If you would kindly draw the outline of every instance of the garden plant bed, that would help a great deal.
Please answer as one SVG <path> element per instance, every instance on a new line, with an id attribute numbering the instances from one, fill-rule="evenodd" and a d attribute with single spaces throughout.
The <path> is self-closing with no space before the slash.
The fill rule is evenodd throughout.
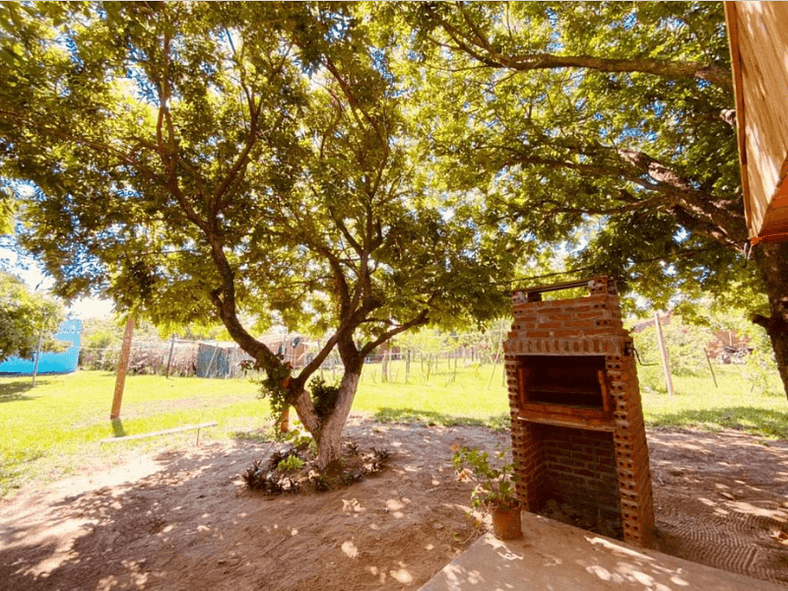
<path id="1" fill-rule="evenodd" d="M 345 434 L 362 448 L 386 448 L 392 452 L 387 469 L 345 489 L 299 495 L 268 496 L 247 490 L 241 476 L 253 460 L 267 457 L 278 444 L 249 441 L 207 445 L 130 459 L 118 467 L 86 466 L 85 474 L 38 489 L 28 488 L 0 505 L 0 579 L 8 589 L 260 589 L 283 590 L 307 589 L 418 588 L 483 533 L 468 516 L 469 485 L 456 480 L 451 463 L 453 446 L 464 445 L 491 450 L 499 443 L 508 446 L 508 435 L 473 426 L 443 427 L 418 424 L 379 424 L 366 417 L 352 416 Z M 765 441 L 732 431 L 714 434 L 674 430 L 648 431 L 658 535 L 658 549 L 697 562 L 788 585 L 788 441 Z"/>

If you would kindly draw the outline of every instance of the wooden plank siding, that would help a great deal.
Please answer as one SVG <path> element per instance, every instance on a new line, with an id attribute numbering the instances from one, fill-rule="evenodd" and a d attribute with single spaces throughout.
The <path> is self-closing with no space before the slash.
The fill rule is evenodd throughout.
<path id="1" fill-rule="evenodd" d="M 770 2 L 725 2 L 725 8 L 732 62 L 734 80 L 739 148 L 746 216 L 751 240 L 755 245 L 762 240 L 788 240 L 788 183 L 784 183 L 788 169 L 788 3 Z"/>

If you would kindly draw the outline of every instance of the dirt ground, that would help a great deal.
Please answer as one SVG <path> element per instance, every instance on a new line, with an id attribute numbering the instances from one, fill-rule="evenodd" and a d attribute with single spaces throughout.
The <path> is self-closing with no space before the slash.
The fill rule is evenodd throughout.
<path id="1" fill-rule="evenodd" d="M 456 480 L 450 462 L 453 444 L 491 449 L 498 443 L 508 446 L 508 434 L 467 426 L 380 425 L 365 417 L 352 416 L 345 434 L 362 447 L 386 448 L 394 453 L 388 470 L 343 490 L 305 495 L 268 497 L 245 490 L 240 475 L 255 459 L 265 459 L 277 444 L 246 442 L 214 444 L 130 459 L 125 464 L 101 471 L 86 465 L 85 475 L 63 480 L 44 490 L 27 490 L 0 504 L 0 590 L 83 590 L 155 589 L 168 590 L 285 590 L 414 589 L 422 585 L 483 532 L 468 515 L 469 485 Z M 763 443 L 734 431 L 716 435 L 684 431 L 648 431 L 660 550 L 694 561 L 788 586 L 788 441 Z"/>

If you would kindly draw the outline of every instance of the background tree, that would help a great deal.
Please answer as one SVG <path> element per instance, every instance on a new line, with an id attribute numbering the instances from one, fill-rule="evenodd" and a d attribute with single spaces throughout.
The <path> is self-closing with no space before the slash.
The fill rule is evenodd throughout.
<path id="1" fill-rule="evenodd" d="M 10 274 L 0 271 L 0 362 L 14 356 L 28 359 L 37 351 L 40 339 L 42 351 L 60 351 L 64 349 L 61 342 L 53 337 L 65 316 L 62 306 L 56 301 L 30 292 L 22 280 Z"/>
<path id="2" fill-rule="evenodd" d="M 11 56 L 0 76 L 0 151 L 4 175 L 33 182 L 39 191 L 25 205 L 29 225 L 21 240 L 44 262 L 62 296 L 100 292 L 113 298 L 119 311 L 149 318 L 156 323 L 185 323 L 213 316 L 268 375 L 266 385 L 277 403 L 294 405 L 302 422 L 318 441 L 318 463 L 323 467 L 339 457 L 341 431 L 349 411 L 366 355 L 407 328 L 432 323 L 450 325 L 471 315 L 488 316 L 506 301 L 491 282 L 510 273 L 517 255 L 505 238 L 483 223 L 483 200 L 459 200 L 430 190 L 417 174 L 408 150 L 412 143 L 384 54 L 366 39 L 367 19 L 353 5 L 285 3 L 140 3 L 2 5 L 5 33 L 0 50 Z M 313 361 L 296 374 L 251 333 L 274 321 L 332 332 Z M 336 400 L 320 415 L 305 388 L 308 379 L 336 346 L 345 369 Z M 240 322 L 244 312 L 256 315 L 252 326 Z"/>
<path id="3" fill-rule="evenodd" d="M 16 213 L 14 192 L 11 188 L 12 183 L 5 179 L 0 178 L 0 271 L 8 272 L 14 267 L 13 262 L 19 262 L 21 252 L 14 231 Z"/>
<path id="4" fill-rule="evenodd" d="M 4 187 L 0 186 L 0 236 L 12 234 L 13 228 L 13 216 L 14 212 L 13 205 L 13 196 L 10 190 L 8 190 Z"/>
<path id="5" fill-rule="evenodd" d="M 666 348 L 669 356 L 671 373 L 678 376 L 693 375 L 709 375 L 708 363 L 703 349 L 713 340 L 714 335 L 710 328 L 684 322 L 680 316 L 674 314 L 661 317 L 661 325 Z M 661 370 L 661 353 L 655 324 L 651 321 L 649 325 L 641 331 L 633 335 L 636 347 L 643 363 L 656 366 L 654 373 L 658 375 L 658 380 L 664 380 Z"/>
<path id="6" fill-rule="evenodd" d="M 454 188 L 485 188 L 526 238 L 554 246 L 562 243 L 570 255 L 565 263 L 582 275 L 605 273 L 617 276 L 622 287 L 635 289 L 657 308 L 686 304 L 707 293 L 738 306 L 746 304 L 771 338 L 780 374 L 788 391 L 788 244 L 762 243 L 750 253 L 755 262 L 746 267 L 747 243 L 735 136 L 731 74 L 723 13 L 721 3 L 585 3 L 406 3 L 399 12 L 383 7 L 391 19 L 386 33 L 397 30 L 390 22 L 400 22 L 410 43 L 412 92 L 420 98 L 425 151 Z"/>

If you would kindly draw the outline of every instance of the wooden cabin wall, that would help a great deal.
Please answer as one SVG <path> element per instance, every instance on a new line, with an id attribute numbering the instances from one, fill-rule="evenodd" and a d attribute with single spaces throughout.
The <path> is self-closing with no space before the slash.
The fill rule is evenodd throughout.
<path id="1" fill-rule="evenodd" d="M 769 206 L 785 173 L 784 167 L 788 153 L 788 3 L 776 2 L 725 2 L 736 89 L 737 112 L 742 170 L 750 236 L 761 235 Z M 788 218 L 788 207 L 781 214 L 776 211 L 769 212 L 769 221 L 774 222 L 775 216 Z"/>

